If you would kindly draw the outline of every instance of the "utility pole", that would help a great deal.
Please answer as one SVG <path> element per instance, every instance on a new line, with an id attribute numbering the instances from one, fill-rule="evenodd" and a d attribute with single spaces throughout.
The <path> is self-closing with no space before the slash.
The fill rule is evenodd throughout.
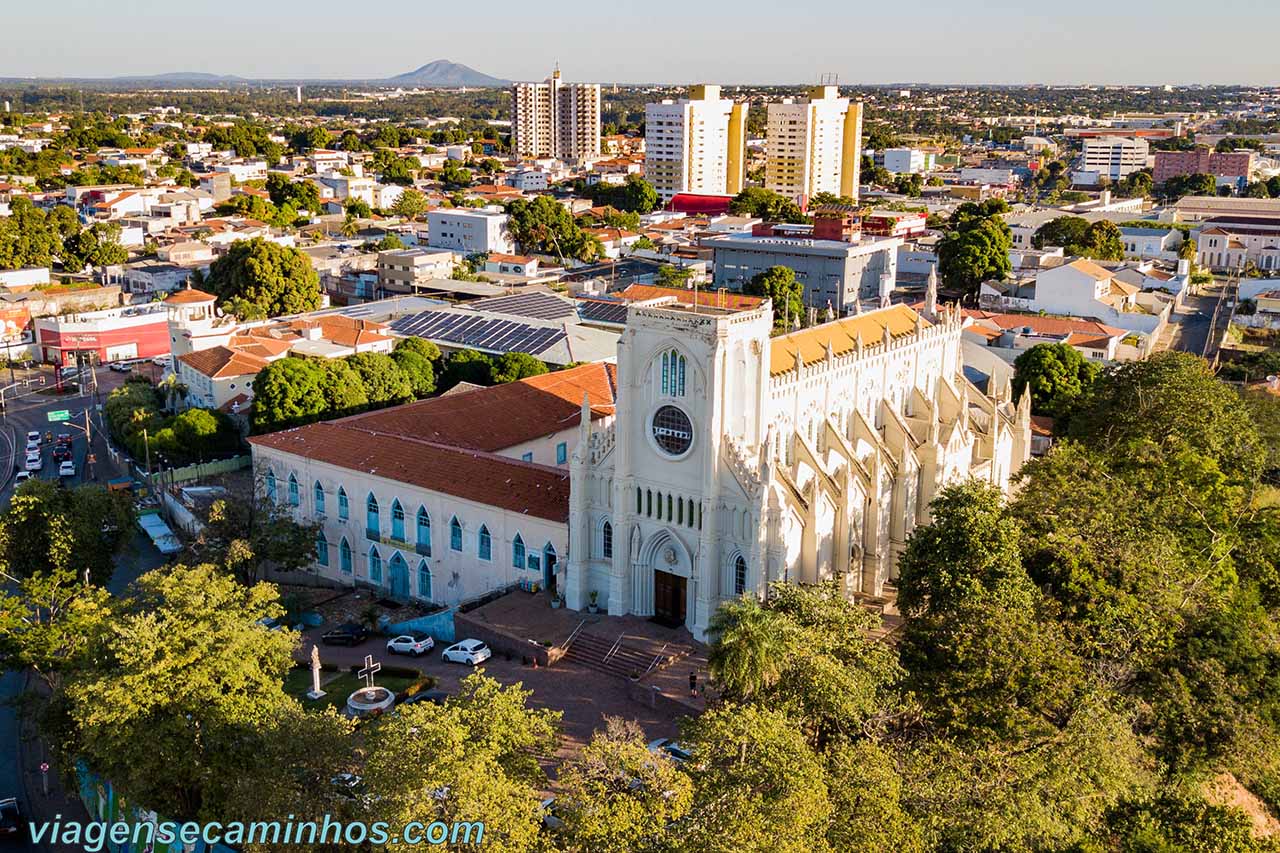
<path id="1" fill-rule="evenodd" d="M 145 452 L 145 458 L 147 478 L 148 484 L 154 493 L 154 484 L 151 467 L 151 459 L 149 445 L 149 439 L 147 430 L 144 427 L 143 431 Z"/>

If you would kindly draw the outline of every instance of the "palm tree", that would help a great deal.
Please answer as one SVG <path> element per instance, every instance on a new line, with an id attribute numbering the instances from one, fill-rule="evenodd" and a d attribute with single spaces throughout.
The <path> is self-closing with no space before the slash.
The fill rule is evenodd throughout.
<path id="1" fill-rule="evenodd" d="M 162 396 L 165 402 L 165 408 L 171 411 L 176 411 L 177 406 L 186 396 L 188 392 L 188 386 L 180 381 L 175 373 L 169 373 L 157 386 L 157 390 Z"/>
<path id="2" fill-rule="evenodd" d="M 750 698 L 777 683 L 790 650 L 792 639 L 790 625 L 777 614 L 762 607 L 756 598 L 745 596 L 737 600 L 725 602 L 712 618 L 707 631 L 714 638 L 709 653 L 709 668 L 727 697 Z"/>
<path id="3" fill-rule="evenodd" d="M 351 238 L 355 236 L 359 231 L 359 227 L 357 221 L 353 215 L 348 214 L 341 227 L 340 232 L 344 237 Z"/>

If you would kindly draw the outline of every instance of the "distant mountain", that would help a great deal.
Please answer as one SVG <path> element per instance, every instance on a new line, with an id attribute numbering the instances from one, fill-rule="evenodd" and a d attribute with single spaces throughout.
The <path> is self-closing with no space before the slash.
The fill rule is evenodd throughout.
<path id="1" fill-rule="evenodd" d="M 114 81 L 123 82 L 190 83 L 204 83 L 211 84 L 248 82 L 245 78 L 232 75 L 223 75 L 201 72 L 171 72 L 153 75 L 128 75 L 109 78 Z"/>
<path id="2" fill-rule="evenodd" d="M 484 74 L 464 65 L 446 60 L 437 60 L 424 65 L 413 71 L 389 78 L 385 82 L 400 85 L 454 87 L 501 87 L 511 82 Z"/>

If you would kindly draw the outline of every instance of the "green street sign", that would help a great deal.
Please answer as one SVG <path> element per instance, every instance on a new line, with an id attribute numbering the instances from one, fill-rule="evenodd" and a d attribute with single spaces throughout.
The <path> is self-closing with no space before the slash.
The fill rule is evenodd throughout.
<path id="1" fill-rule="evenodd" d="M 69 410 L 55 410 L 47 413 L 47 418 L 49 422 L 65 422 L 70 420 L 71 415 Z"/>

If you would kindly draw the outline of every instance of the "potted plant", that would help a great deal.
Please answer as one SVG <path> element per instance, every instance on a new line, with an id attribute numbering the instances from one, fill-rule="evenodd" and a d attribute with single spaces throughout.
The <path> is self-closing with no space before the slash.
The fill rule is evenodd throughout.
<path id="1" fill-rule="evenodd" d="M 589 613 L 594 614 L 598 612 L 598 607 L 597 603 L 598 599 L 598 591 L 592 590 L 589 594 L 589 608 L 588 606 Z"/>

